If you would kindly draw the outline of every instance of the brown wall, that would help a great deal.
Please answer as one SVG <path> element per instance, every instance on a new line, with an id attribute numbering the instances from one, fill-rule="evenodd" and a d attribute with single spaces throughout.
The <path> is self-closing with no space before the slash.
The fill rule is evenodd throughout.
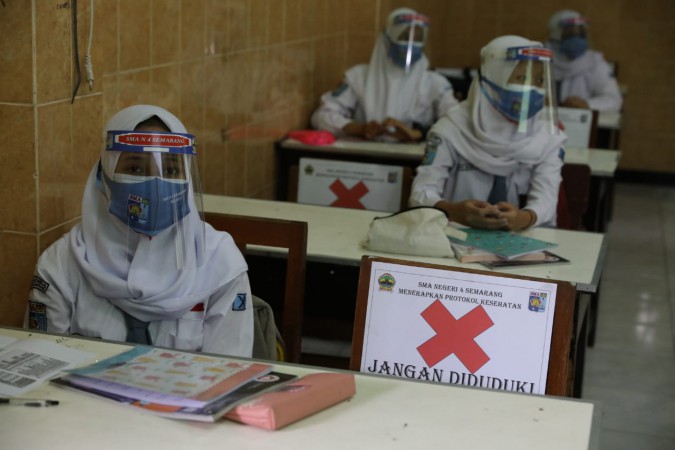
<path id="1" fill-rule="evenodd" d="M 675 173 L 675 153 L 670 151 L 674 127 L 666 121 L 675 114 L 675 25 L 675 3 L 671 0 L 620 0 L 550 1 L 535 7 L 530 0 L 208 0 L 96 0 L 92 51 L 95 79 L 92 91 L 83 80 L 75 101 L 71 104 L 74 75 L 71 48 L 71 4 L 66 0 L 5 1 L 0 8 L 0 122 L 2 126 L 0 178 L 0 324 L 20 325 L 37 255 L 79 220 L 82 187 L 102 145 L 101 131 L 106 119 L 120 108 L 137 103 L 157 104 L 175 112 L 198 138 L 203 185 L 205 192 L 271 199 L 274 182 L 272 143 L 290 129 L 304 127 L 321 93 L 337 85 L 345 68 L 368 60 L 374 39 L 390 9 L 407 5 L 433 17 L 429 55 L 434 66 L 478 65 L 478 48 L 497 35 L 514 33 L 544 40 L 548 15 L 564 6 L 579 9 L 592 18 L 592 43 L 620 66 L 620 81 L 629 86 L 622 139 L 622 168 Z M 78 1 L 79 54 L 82 64 L 89 34 L 89 0 Z"/>

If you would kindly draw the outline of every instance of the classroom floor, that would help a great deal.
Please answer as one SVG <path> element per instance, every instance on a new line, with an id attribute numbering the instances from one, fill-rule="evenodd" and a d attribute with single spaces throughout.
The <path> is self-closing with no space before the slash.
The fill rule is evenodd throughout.
<path id="1" fill-rule="evenodd" d="M 587 348 L 582 398 L 598 404 L 599 450 L 675 450 L 675 348 L 674 344 L 675 300 L 675 187 L 662 187 L 623 183 L 616 183 L 614 213 L 607 233 L 608 249 L 602 280 L 595 346 Z"/>

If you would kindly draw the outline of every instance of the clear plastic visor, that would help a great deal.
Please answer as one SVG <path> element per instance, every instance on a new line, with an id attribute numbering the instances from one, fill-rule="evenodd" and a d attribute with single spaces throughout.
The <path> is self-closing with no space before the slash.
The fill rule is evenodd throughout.
<path id="1" fill-rule="evenodd" d="M 203 254 L 204 232 L 201 186 L 193 137 L 188 134 L 133 131 L 135 132 L 109 132 L 105 156 L 102 158 L 104 191 L 109 200 L 108 211 L 113 217 L 126 225 L 129 235 L 127 240 L 130 245 L 143 245 L 144 240 L 160 240 L 168 250 L 159 250 L 175 254 L 176 267 L 183 269 L 187 261 L 198 261 L 198 256 Z"/>
<path id="2" fill-rule="evenodd" d="M 427 36 L 429 23 L 429 19 L 425 16 L 418 14 L 407 14 L 396 17 L 388 32 L 389 37 L 394 47 L 393 51 L 397 53 L 396 58 L 404 62 L 403 66 L 406 72 L 409 72 L 414 63 L 420 58 L 423 51 Z"/>
<path id="3" fill-rule="evenodd" d="M 523 53 L 521 49 L 507 51 L 506 60 L 499 64 L 493 64 L 490 74 L 481 73 L 481 88 L 490 101 L 509 121 L 517 123 L 519 132 L 523 133 L 535 126 L 540 127 L 542 123 L 553 134 L 558 133 L 555 93 L 551 73 L 551 66 L 552 52 L 547 49 L 537 47 L 528 49 Z"/>

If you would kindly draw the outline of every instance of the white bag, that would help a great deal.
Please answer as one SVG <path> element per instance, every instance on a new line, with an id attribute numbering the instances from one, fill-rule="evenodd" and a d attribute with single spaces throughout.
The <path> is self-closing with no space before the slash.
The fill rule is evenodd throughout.
<path id="1" fill-rule="evenodd" d="M 449 240 L 445 232 L 448 221 L 447 215 L 444 211 L 434 207 L 421 206 L 408 209 L 383 217 L 377 217 L 371 222 L 365 245 L 366 249 L 382 252 L 410 255 L 440 257 L 451 257 L 453 253 Z"/>

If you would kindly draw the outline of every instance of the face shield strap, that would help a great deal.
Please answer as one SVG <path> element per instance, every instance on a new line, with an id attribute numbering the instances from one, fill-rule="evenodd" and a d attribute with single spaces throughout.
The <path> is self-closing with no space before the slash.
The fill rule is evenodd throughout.
<path id="1" fill-rule="evenodd" d="M 508 61 L 533 61 L 550 62 L 553 57 L 553 51 L 547 48 L 541 47 L 511 47 L 506 49 L 506 54 L 505 59 Z"/>
<path id="2" fill-rule="evenodd" d="M 559 27 L 562 29 L 574 26 L 584 26 L 584 27 L 588 26 L 589 20 L 585 17 L 568 17 L 570 18 L 561 19 L 559 22 Z"/>
<path id="3" fill-rule="evenodd" d="M 110 130 L 107 134 L 106 145 L 106 151 L 141 152 L 154 152 L 180 154 L 191 155 L 196 155 L 196 141 L 193 135 L 185 133 L 163 132 L 155 132 Z"/>

